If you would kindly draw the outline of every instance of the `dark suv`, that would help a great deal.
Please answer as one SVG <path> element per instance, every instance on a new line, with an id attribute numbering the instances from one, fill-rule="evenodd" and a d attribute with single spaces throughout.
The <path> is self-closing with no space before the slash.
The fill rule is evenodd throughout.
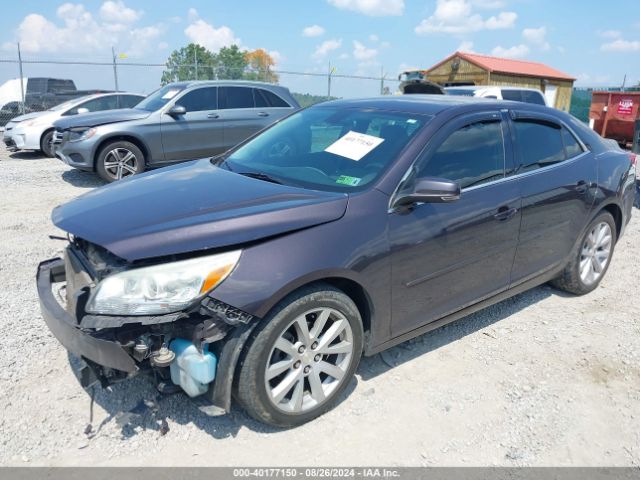
<path id="1" fill-rule="evenodd" d="M 54 149 L 56 156 L 72 167 L 96 172 L 105 180 L 109 182 L 142 172 L 147 169 L 222 153 L 279 119 L 295 111 L 300 107 L 287 88 L 269 83 L 232 81 L 193 81 L 168 84 L 151 94 L 133 108 L 84 115 L 55 121 Z"/>
<path id="2" fill-rule="evenodd" d="M 190 396 L 203 396 L 224 412 L 230 408 L 231 391 L 252 416 L 273 425 L 290 426 L 307 422 L 333 407 L 355 372 L 361 355 L 371 355 L 547 281 L 568 292 L 584 295 L 596 288 L 607 271 L 615 246 L 630 218 L 635 189 L 635 158 L 604 143 L 599 136 L 568 114 L 541 106 L 455 97 L 411 96 L 329 102 L 299 111 L 217 159 L 206 159 L 151 172 L 93 191 L 52 211 L 53 223 L 71 234 L 63 259 L 50 259 L 39 266 L 37 281 L 43 318 L 63 345 L 86 361 L 82 384 L 117 382 L 140 372 L 154 372 L 162 392 L 173 382 Z M 66 311 L 54 298 L 51 285 L 66 281 Z"/>

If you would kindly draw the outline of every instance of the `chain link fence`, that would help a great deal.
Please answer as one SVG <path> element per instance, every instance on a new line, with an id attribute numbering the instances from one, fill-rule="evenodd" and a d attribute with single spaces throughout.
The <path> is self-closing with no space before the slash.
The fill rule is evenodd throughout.
<path id="1" fill-rule="evenodd" d="M 94 93 L 117 91 L 148 94 L 167 81 L 180 80 L 239 79 L 272 82 L 288 87 L 302 106 L 306 106 L 330 99 L 394 94 L 398 89 L 399 81 L 384 74 L 382 68 L 379 76 L 359 75 L 349 75 L 330 68 L 326 69 L 314 66 L 305 71 L 278 69 L 267 69 L 235 68 L 223 65 L 201 63 L 183 64 L 177 69 L 169 69 L 166 64 L 123 60 L 114 55 L 113 59 L 91 61 L 77 60 L 58 60 L 43 58 L 0 58 L 0 128 L 4 127 L 10 120 L 20 115 L 49 109 L 61 103 Z"/>

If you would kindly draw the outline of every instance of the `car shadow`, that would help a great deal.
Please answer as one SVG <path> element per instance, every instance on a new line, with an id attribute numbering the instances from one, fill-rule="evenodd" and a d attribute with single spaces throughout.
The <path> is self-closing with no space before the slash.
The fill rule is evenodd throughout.
<path id="1" fill-rule="evenodd" d="M 163 435 L 171 435 L 168 419 L 180 425 L 192 424 L 215 439 L 234 438 L 243 427 L 259 433 L 276 434 L 285 430 L 268 426 L 253 419 L 245 411 L 234 404 L 231 412 L 223 416 L 213 417 L 206 414 L 197 403 L 182 393 L 161 396 L 156 389 L 152 378 L 142 375 L 114 385 L 106 389 L 93 387 L 94 401 L 106 411 L 106 417 L 93 419 L 85 432 L 89 439 L 98 436 L 106 425 L 114 421 L 120 430 L 123 439 L 132 438 L 142 431 L 151 430 Z M 546 285 L 544 285 L 491 306 L 457 321 L 403 343 L 374 356 L 362 358 L 357 374 L 339 399 L 339 404 L 351 395 L 358 385 L 358 377 L 366 382 L 420 356 L 438 349 L 443 346 L 486 328 L 516 313 L 553 295 L 571 296 Z M 78 380 L 82 362 L 72 354 L 68 354 L 70 365 Z M 89 417 L 90 393 L 87 391 L 87 420 Z M 487 332 L 487 337 L 492 337 L 491 332 Z"/>
<path id="2" fill-rule="evenodd" d="M 41 152 L 33 151 L 16 151 L 18 152 L 13 152 L 9 154 L 9 158 L 16 160 L 47 160 L 49 157 L 44 156 Z"/>
<path id="3" fill-rule="evenodd" d="M 76 187 L 83 188 L 95 188 L 108 184 L 95 173 L 80 170 L 73 168 L 62 173 L 62 179 L 66 182 Z"/>
<path id="4" fill-rule="evenodd" d="M 634 207 L 640 209 L 640 181 L 636 180 L 636 189 L 634 201 Z"/>
<path id="5" fill-rule="evenodd" d="M 486 328 L 516 313 L 553 295 L 567 297 L 572 296 L 546 285 L 541 286 L 510 298 L 446 325 L 405 342 L 371 357 L 363 357 L 358 372 L 364 382 L 377 376 L 385 373 L 405 363 Z M 492 337 L 491 332 L 486 332 L 488 338 Z"/>

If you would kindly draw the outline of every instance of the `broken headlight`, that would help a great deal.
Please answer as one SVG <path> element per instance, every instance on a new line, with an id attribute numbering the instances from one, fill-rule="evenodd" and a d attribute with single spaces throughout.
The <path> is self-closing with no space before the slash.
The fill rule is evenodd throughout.
<path id="1" fill-rule="evenodd" d="M 87 304 L 86 311 L 93 314 L 114 315 L 151 315 L 173 313 L 186 307 L 201 295 L 211 290 L 221 283 L 233 269 L 239 260 L 241 250 L 230 252 L 124 271 L 107 277 L 99 283 Z"/>

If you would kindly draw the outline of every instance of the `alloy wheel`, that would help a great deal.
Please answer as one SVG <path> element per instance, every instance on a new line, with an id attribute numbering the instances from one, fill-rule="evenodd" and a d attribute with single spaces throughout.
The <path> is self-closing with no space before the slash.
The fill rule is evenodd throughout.
<path id="1" fill-rule="evenodd" d="M 583 283 L 588 286 L 592 285 L 599 280 L 605 270 L 610 258 L 612 243 L 612 233 L 610 225 L 606 222 L 600 222 L 593 227 L 587 236 L 581 250 L 580 263 L 580 277 Z"/>
<path id="2" fill-rule="evenodd" d="M 269 355 L 265 369 L 265 386 L 270 400 L 279 410 L 289 413 L 301 413 L 317 407 L 326 402 L 341 383 L 354 357 L 353 333 L 349 322 L 341 312 L 330 308 L 319 308 L 307 312 L 294 319 L 278 337 Z"/>
<path id="3" fill-rule="evenodd" d="M 119 180 L 123 178 L 137 173 L 138 160 L 134 153 L 125 148 L 114 148 L 105 155 L 104 162 L 104 169 L 107 174 L 115 180 Z"/>

